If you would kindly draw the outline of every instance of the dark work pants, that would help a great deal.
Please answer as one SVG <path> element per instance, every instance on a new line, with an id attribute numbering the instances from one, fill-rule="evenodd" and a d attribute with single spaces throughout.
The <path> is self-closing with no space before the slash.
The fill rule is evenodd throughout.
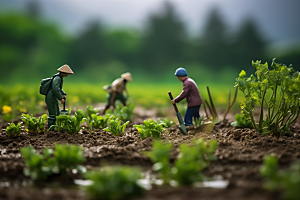
<path id="1" fill-rule="evenodd" d="M 48 129 L 49 129 L 51 125 L 55 125 L 56 121 L 56 116 L 59 116 L 60 112 L 59 109 L 58 102 L 57 100 L 46 96 L 45 100 L 46 102 L 49 114 L 48 121 Z"/>
<path id="2" fill-rule="evenodd" d="M 187 108 L 184 118 L 184 123 L 186 126 L 190 126 L 193 125 L 192 119 L 194 116 L 194 120 L 200 118 L 200 114 L 199 113 L 200 107 L 201 105 L 198 106 L 190 107 Z"/>

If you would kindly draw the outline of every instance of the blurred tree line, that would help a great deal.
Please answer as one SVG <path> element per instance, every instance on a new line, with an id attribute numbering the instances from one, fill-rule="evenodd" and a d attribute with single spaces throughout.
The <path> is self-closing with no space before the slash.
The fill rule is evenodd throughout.
<path id="1" fill-rule="evenodd" d="M 260 32 L 259 28 L 254 20 L 250 18 L 243 21 L 235 32 L 228 32 L 228 26 L 217 8 L 213 9 L 208 15 L 205 27 L 195 38 L 188 35 L 186 26 L 171 3 L 165 3 L 163 9 L 149 16 L 142 31 L 122 29 L 107 30 L 102 22 L 92 20 L 80 33 L 70 36 L 55 24 L 43 21 L 39 17 L 39 8 L 34 4 L 29 4 L 27 13 L 8 13 L 0 15 L 0 75 L 1 81 L 16 81 L 24 76 L 39 79 L 52 75 L 56 68 L 66 63 L 70 65 L 75 73 L 80 73 L 89 80 L 94 79 L 107 81 L 118 76 L 122 73 L 128 71 L 135 71 L 140 74 L 157 76 L 172 72 L 179 66 L 192 67 L 201 69 L 205 68 L 215 71 L 227 69 L 234 69 L 238 72 L 243 69 L 250 73 L 255 72 L 251 65 L 251 60 L 259 60 L 270 62 L 274 55 L 268 55 L 267 51 L 268 41 Z M 295 68 L 300 66 L 300 52 L 295 51 L 277 58 L 277 61 L 287 64 L 293 64 Z"/>

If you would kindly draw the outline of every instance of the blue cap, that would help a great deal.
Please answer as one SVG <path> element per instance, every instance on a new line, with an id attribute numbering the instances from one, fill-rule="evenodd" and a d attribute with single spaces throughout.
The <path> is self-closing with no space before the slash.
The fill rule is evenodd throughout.
<path id="1" fill-rule="evenodd" d="M 187 76 L 188 75 L 186 70 L 183 68 L 178 68 L 175 72 L 175 76 Z"/>

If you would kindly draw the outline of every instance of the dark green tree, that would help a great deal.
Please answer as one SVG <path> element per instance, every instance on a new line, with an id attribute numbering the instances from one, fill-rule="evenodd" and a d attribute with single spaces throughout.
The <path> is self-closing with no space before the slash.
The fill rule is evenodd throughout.
<path id="1" fill-rule="evenodd" d="M 167 2 L 164 6 L 162 11 L 154 14 L 149 17 L 147 21 L 145 31 L 142 38 L 141 45 L 141 52 L 140 61 L 142 65 L 146 67 L 149 72 L 155 73 L 160 70 L 170 67 L 174 68 L 174 64 L 176 66 L 182 65 L 185 59 L 185 53 L 186 47 L 188 40 L 184 24 L 179 17 L 171 3 Z"/>
<path id="2" fill-rule="evenodd" d="M 85 67 L 91 63 L 100 63 L 105 61 L 109 59 L 109 54 L 102 25 L 97 21 L 91 21 L 87 26 L 85 30 L 80 34 L 71 42 L 70 51 L 70 55 L 68 59 L 68 63 L 72 66 L 72 69 L 80 71 Z"/>
<path id="3" fill-rule="evenodd" d="M 256 23 L 253 18 L 246 18 L 248 19 L 244 20 L 239 29 L 235 37 L 234 42 L 232 45 L 233 49 L 233 56 L 232 64 L 238 68 L 241 69 L 246 69 L 252 71 L 254 70 L 251 65 L 251 61 L 262 60 L 264 63 L 266 60 L 266 47 L 267 43 L 260 31 L 257 24 Z"/>
<path id="4" fill-rule="evenodd" d="M 226 33 L 227 27 L 224 21 L 224 17 L 220 13 L 217 7 L 214 7 L 210 12 L 208 16 L 207 21 L 202 32 L 199 42 L 199 46 L 198 53 L 197 57 L 199 61 L 209 67 L 214 67 L 212 68 L 218 69 L 224 67 L 228 61 L 229 52 L 228 49 L 228 38 Z"/>

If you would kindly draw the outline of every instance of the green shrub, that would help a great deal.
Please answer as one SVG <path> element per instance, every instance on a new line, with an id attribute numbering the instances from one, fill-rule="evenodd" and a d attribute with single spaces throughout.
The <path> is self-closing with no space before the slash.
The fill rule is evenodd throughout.
<path id="1" fill-rule="evenodd" d="M 39 133 L 43 132 L 44 127 L 45 123 L 47 120 L 47 114 L 45 114 L 39 117 L 40 118 L 33 117 L 33 115 L 30 116 L 29 114 L 22 114 L 22 118 L 21 116 L 22 121 L 26 123 L 27 127 L 26 131 L 34 133 Z"/>
<path id="2" fill-rule="evenodd" d="M 20 123 L 18 123 L 17 126 L 13 123 L 8 123 L 9 126 L 6 127 L 6 129 L 1 129 L 6 132 L 9 137 L 14 136 L 19 136 L 21 132 L 22 130 L 23 132 L 24 126 L 22 126 L 22 122 Z"/>
<path id="3" fill-rule="evenodd" d="M 123 121 L 131 120 L 134 116 L 134 110 L 135 106 L 132 104 L 128 104 L 125 106 L 120 105 L 122 104 L 117 104 L 116 107 L 113 112 L 109 109 L 106 111 L 106 114 L 111 114 L 115 116 L 117 118 L 121 119 Z"/>
<path id="4" fill-rule="evenodd" d="M 108 132 L 110 132 L 114 135 L 119 136 L 123 135 L 123 133 L 126 127 L 129 122 L 129 121 L 126 122 L 122 125 L 121 126 L 122 121 L 114 116 L 112 116 L 108 119 L 109 127 L 102 129 Z"/>
<path id="5" fill-rule="evenodd" d="M 152 168 L 155 171 L 160 175 L 164 182 L 165 183 L 169 183 L 171 176 L 170 166 L 169 161 L 170 157 L 170 153 L 172 149 L 172 145 L 171 143 L 165 144 L 161 141 L 159 140 L 155 140 L 153 143 L 152 151 L 143 152 L 145 155 L 149 156 L 152 162 L 155 163 Z"/>
<path id="6" fill-rule="evenodd" d="M 271 191 L 280 190 L 283 192 L 283 197 L 284 199 L 293 200 L 298 200 L 300 196 L 300 161 L 298 160 L 293 163 L 292 164 L 288 169 L 278 171 L 278 162 L 276 157 L 272 155 L 269 155 L 264 157 L 264 162 L 263 164 L 260 168 L 260 172 L 261 174 L 266 180 L 264 184 L 264 188 Z"/>
<path id="7" fill-rule="evenodd" d="M 141 173 L 140 169 L 131 167 L 126 167 L 117 167 L 107 168 L 100 171 L 94 171 L 86 173 L 85 177 L 93 182 L 91 185 L 85 186 L 86 191 L 89 198 L 90 199 L 116 200 L 127 199 L 137 196 L 141 196 L 143 194 L 143 190 L 137 183 L 137 181 L 140 177 Z"/>
<path id="8" fill-rule="evenodd" d="M 176 124 L 173 120 L 169 119 L 164 119 L 158 118 L 157 122 L 161 124 L 163 124 L 164 123 L 166 128 L 170 128 L 172 126 Z"/>
<path id="9" fill-rule="evenodd" d="M 142 140 L 143 140 L 148 137 L 151 137 L 155 139 L 161 139 L 161 134 L 163 130 L 167 130 L 163 127 L 166 127 L 165 123 L 160 123 L 155 121 L 151 119 L 147 120 L 149 121 L 144 120 L 144 125 L 133 125 L 138 131 Z"/>
<path id="10" fill-rule="evenodd" d="M 212 140 L 207 144 L 203 139 L 199 139 L 194 141 L 194 145 L 190 146 L 186 144 L 181 144 L 179 148 L 180 148 L 180 153 L 178 158 L 176 159 L 175 164 L 171 171 L 172 171 L 172 175 L 173 179 L 177 181 L 181 185 L 190 185 L 197 181 L 203 181 L 203 174 L 199 172 L 209 166 L 210 161 L 215 160 L 214 153 L 217 147 L 217 140 Z"/>
<path id="11" fill-rule="evenodd" d="M 243 112 L 240 114 L 235 114 L 235 119 L 236 121 L 231 123 L 232 126 L 239 128 L 253 128 L 253 126 L 251 120 L 246 117 L 243 113 Z"/>
<path id="12" fill-rule="evenodd" d="M 245 101 L 241 103 L 241 108 L 247 119 L 251 120 L 252 124 L 256 131 L 262 134 L 267 134 L 277 136 L 281 136 L 289 133 L 289 127 L 297 118 L 299 116 L 300 108 L 299 100 L 300 96 L 300 73 L 295 71 L 292 67 L 288 67 L 285 65 L 276 63 L 274 58 L 271 66 L 274 69 L 269 69 L 267 63 L 263 64 L 260 61 L 252 62 L 253 67 L 256 69 L 256 76 L 252 75 L 248 78 L 245 78 L 246 73 L 243 69 L 236 80 L 236 86 L 244 93 Z M 260 107 L 260 116 L 257 124 L 255 121 L 254 116 L 255 106 Z M 267 115 L 264 114 L 265 107 L 267 110 Z M 268 98 L 267 93 L 271 96 Z"/>
<path id="13" fill-rule="evenodd" d="M 102 129 L 107 127 L 107 125 L 108 119 L 112 116 L 109 114 L 107 114 L 104 116 L 101 115 L 99 116 L 95 114 L 92 114 L 91 117 L 90 125 L 95 128 L 99 128 L 101 127 Z"/>
<path id="14" fill-rule="evenodd" d="M 49 129 L 49 131 L 52 127 L 56 128 L 54 129 L 60 131 L 66 130 L 69 134 L 74 134 L 78 133 L 81 129 L 83 129 L 85 128 L 80 125 L 89 119 L 85 118 L 85 114 L 83 110 L 79 109 L 75 112 L 75 116 L 71 117 L 69 116 L 71 115 L 61 115 L 56 117 L 56 125 L 52 125 Z M 92 129 L 91 126 L 90 129 Z"/>
<path id="15" fill-rule="evenodd" d="M 93 106 L 88 106 L 87 109 L 87 117 L 89 121 L 92 121 L 92 116 L 93 114 L 97 115 L 99 111 L 99 109 L 94 109 Z"/>
<path id="16" fill-rule="evenodd" d="M 84 172 L 84 167 L 80 166 L 79 164 L 85 161 L 83 155 L 83 151 L 82 147 L 73 145 L 63 145 L 55 144 L 55 150 L 53 154 L 53 150 L 47 147 L 44 149 L 42 154 L 37 153 L 32 146 L 24 147 L 20 149 L 21 153 L 25 160 L 26 167 L 24 170 L 24 175 L 31 177 L 34 180 L 46 180 L 50 176 L 54 174 L 65 174 L 68 172 L 72 172 L 74 169 L 80 172 Z"/>
<path id="17" fill-rule="evenodd" d="M 195 119 L 194 123 L 194 127 L 198 127 L 202 125 L 203 124 L 204 116 L 202 116 L 200 117 L 196 119 Z"/>

